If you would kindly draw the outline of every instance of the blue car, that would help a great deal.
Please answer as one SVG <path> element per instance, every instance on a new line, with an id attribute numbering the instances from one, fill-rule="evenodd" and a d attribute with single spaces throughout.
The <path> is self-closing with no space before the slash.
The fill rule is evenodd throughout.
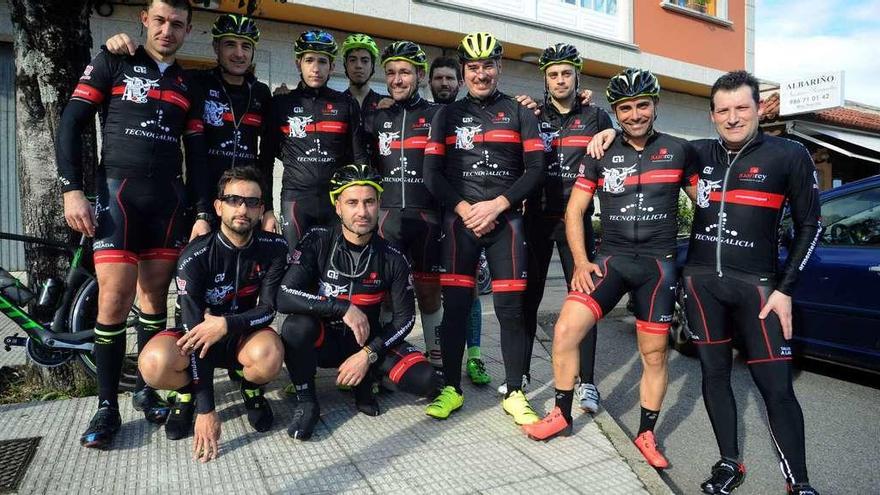
<path id="1" fill-rule="evenodd" d="M 828 190 L 821 193 L 823 231 L 820 240 L 802 273 L 793 296 L 794 339 L 797 353 L 809 358 L 880 373 L 880 174 Z M 671 336 L 674 346 L 686 354 L 692 354 L 693 350 L 687 343 L 684 328 L 688 324 L 681 311 L 677 311 L 680 323 Z M 782 222 L 780 264 L 787 258 L 786 247 L 791 240 L 791 219 L 786 215 Z M 682 263 L 686 255 L 687 243 L 681 243 L 678 260 Z"/>

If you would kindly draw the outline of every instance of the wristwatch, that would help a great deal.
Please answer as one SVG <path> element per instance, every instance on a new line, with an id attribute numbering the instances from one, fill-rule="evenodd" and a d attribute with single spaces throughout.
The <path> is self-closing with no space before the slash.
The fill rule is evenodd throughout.
<path id="1" fill-rule="evenodd" d="M 372 350 L 369 346 L 365 346 L 361 349 L 367 354 L 369 364 L 375 364 L 378 360 L 378 354 Z"/>

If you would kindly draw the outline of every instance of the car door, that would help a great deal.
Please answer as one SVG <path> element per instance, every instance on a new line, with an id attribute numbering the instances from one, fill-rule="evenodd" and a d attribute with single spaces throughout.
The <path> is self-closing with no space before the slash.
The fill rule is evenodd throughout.
<path id="1" fill-rule="evenodd" d="M 822 203 L 823 232 L 812 256 L 802 273 L 793 297 L 795 308 L 795 338 L 802 344 L 805 353 L 847 364 L 876 369 L 880 369 L 880 184 L 876 183 L 871 187 L 828 198 Z"/>

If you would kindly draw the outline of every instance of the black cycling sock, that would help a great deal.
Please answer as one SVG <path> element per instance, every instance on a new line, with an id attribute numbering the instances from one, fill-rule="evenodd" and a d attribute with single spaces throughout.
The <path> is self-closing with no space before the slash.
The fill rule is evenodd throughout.
<path id="1" fill-rule="evenodd" d="M 94 349 L 97 372 L 99 407 L 109 407 L 118 410 L 118 393 L 119 381 L 125 354 L 126 335 L 125 331 L 126 322 L 111 324 L 95 323 L 95 344 Z"/>
<path id="2" fill-rule="evenodd" d="M 461 389 L 462 369 L 462 357 L 464 352 L 469 312 L 461 308 L 472 308 L 474 293 L 472 288 L 451 286 L 442 288 L 444 308 L 443 321 L 440 336 L 443 367 L 446 384 L 455 388 L 458 393 L 462 393 Z"/>
<path id="3" fill-rule="evenodd" d="M 522 377 L 526 372 L 525 360 L 526 356 L 525 347 L 533 344 L 528 338 L 523 319 L 523 292 L 494 292 L 493 297 L 496 316 L 500 324 L 502 357 L 504 362 L 505 378 L 509 393 L 522 389 Z"/>
<path id="4" fill-rule="evenodd" d="M 137 333 L 137 337 L 138 353 L 140 353 L 146 345 L 149 340 L 157 333 L 165 329 L 167 322 L 167 311 L 161 313 L 153 314 L 141 313 L 135 326 Z M 135 390 L 139 390 L 144 389 L 145 383 L 138 369 Z"/>
<path id="5" fill-rule="evenodd" d="M 582 341 L 579 347 L 580 355 L 580 372 L 579 372 L 581 383 L 586 383 L 595 384 L 594 378 L 594 374 L 597 340 L 597 327 L 593 326 Z"/>
<path id="6" fill-rule="evenodd" d="M 560 408 L 561 411 L 564 418 L 570 423 L 572 422 L 571 410 L 573 401 L 574 391 L 572 390 L 565 390 L 555 389 L 555 406 Z"/>
<path id="7" fill-rule="evenodd" d="M 730 342 L 721 344 L 701 345 L 696 346 L 701 363 L 702 377 L 702 389 L 705 407 L 714 431 L 720 454 L 723 458 L 734 459 L 740 458 L 738 447 L 737 408 L 731 385 L 732 352 Z"/>
<path id="8" fill-rule="evenodd" d="M 638 434 L 640 434 L 646 431 L 653 431 L 655 427 L 659 414 L 659 410 L 655 411 L 651 410 L 641 407 L 640 424 Z"/>

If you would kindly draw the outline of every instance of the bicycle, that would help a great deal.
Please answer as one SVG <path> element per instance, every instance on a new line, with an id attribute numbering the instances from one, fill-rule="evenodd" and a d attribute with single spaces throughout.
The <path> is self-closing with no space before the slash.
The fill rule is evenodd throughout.
<path id="1" fill-rule="evenodd" d="M 39 296 L 0 266 L 0 311 L 9 318 L 25 333 L 26 337 L 15 334 L 4 338 L 4 348 L 8 352 L 14 347 L 24 347 L 30 359 L 42 367 L 57 367 L 75 358 L 79 360 L 89 375 L 95 378 L 98 374 L 93 352 L 94 328 L 97 315 L 98 285 L 92 266 L 88 263 L 91 243 L 87 236 L 82 236 L 77 246 L 71 246 L 61 242 L 22 235 L 0 232 L 0 239 L 35 244 L 60 255 L 66 255 L 71 262 L 63 282 L 53 277 L 41 284 Z M 137 374 L 137 350 L 135 325 L 139 316 L 139 309 L 134 304 L 126 320 L 127 351 L 120 380 L 120 391 L 134 390 Z M 52 321 L 39 322 L 25 308 L 29 305 L 53 314 Z"/>

